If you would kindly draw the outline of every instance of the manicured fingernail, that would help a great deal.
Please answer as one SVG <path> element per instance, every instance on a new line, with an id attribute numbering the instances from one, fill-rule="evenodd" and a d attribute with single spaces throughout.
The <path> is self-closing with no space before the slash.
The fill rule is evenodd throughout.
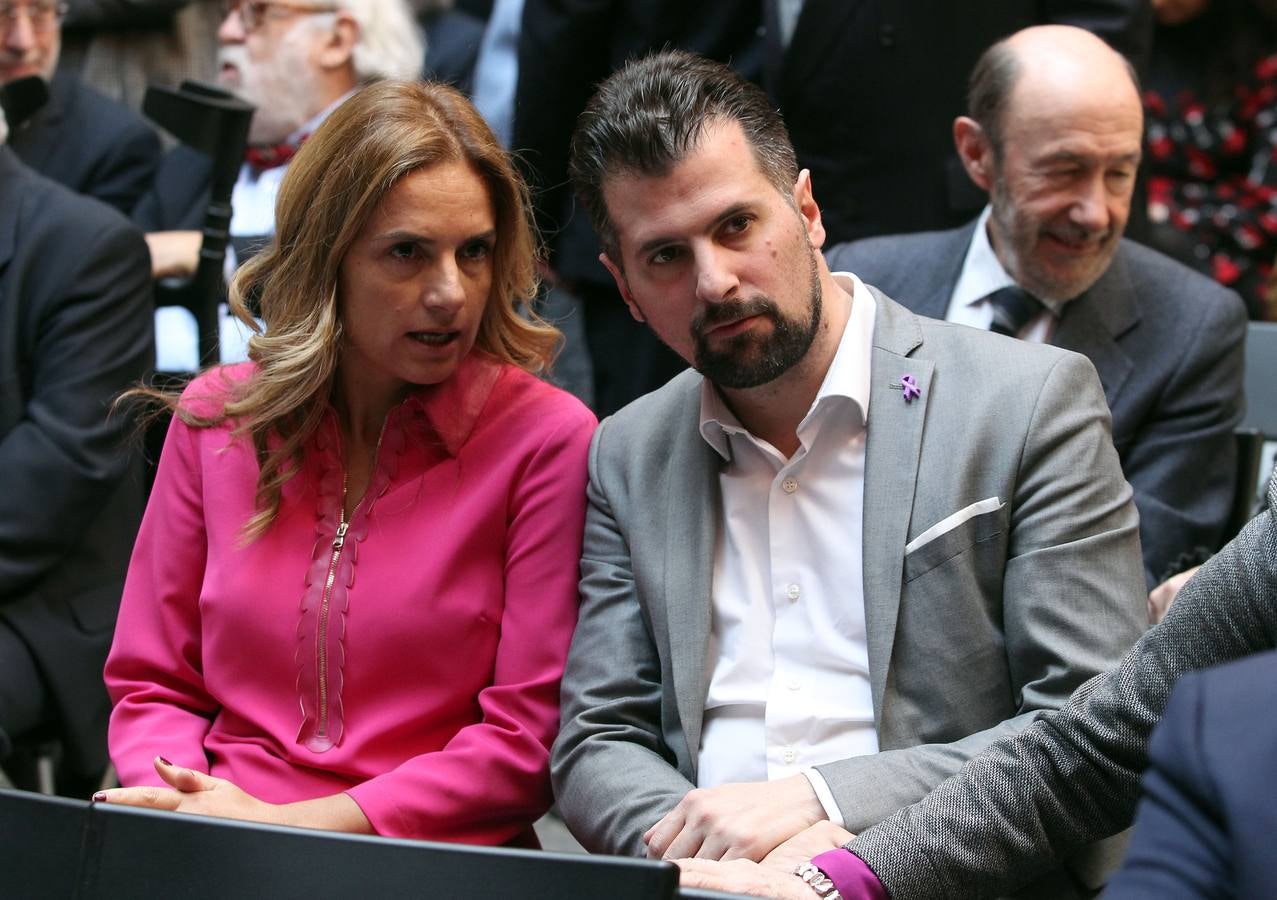
<path id="1" fill-rule="evenodd" d="M 91 798 L 93 802 L 105 802 L 107 799 L 107 795 L 105 791 L 98 791 L 93 794 Z"/>
<path id="2" fill-rule="evenodd" d="M 162 756 L 158 756 L 157 758 L 161 764 L 166 766 L 171 767 L 174 765 L 168 759 Z"/>

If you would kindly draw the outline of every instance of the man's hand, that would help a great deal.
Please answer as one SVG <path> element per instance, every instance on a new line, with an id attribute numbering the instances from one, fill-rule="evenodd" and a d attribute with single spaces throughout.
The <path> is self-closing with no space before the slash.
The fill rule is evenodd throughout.
<path id="1" fill-rule="evenodd" d="M 674 859 L 692 857 L 717 860 L 743 858 L 758 861 L 782 843 L 825 817 L 825 813 L 806 776 L 801 774 L 773 782 L 725 784 L 717 787 L 694 789 L 644 835 L 649 858 Z"/>
<path id="2" fill-rule="evenodd" d="M 152 262 L 152 276 L 156 279 L 170 277 L 188 277 L 194 274 L 199 262 L 199 255 L 202 244 L 202 232 L 190 230 L 188 231 L 172 231 L 150 232 L 144 236 L 150 251 Z"/>
<path id="3" fill-rule="evenodd" d="M 1157 625 L 1166 614 L 1181 588 L 1188 582 L 1201 566 L 1195 566 L 1168 579 L 1153 589 L 1147 599 L 1149 625 Z"/>
<path id="4" fill-rule="evenodd" d="M 743 859 L 722 862 L 696 859 L 680 859 L 675 862 L 680 868 L 680 886 L 784 900 L 813 900 L 817 896 L 804 881 L 790 872 L 786 873 Z"/>
<path id="5" fill-rule="evenodd" d="M 782 872 L 792 872 L 800 863 L 807 862 L 816 856 L 827 851 L 839 848 L 855 837 L 851 832 L 826 820 L 822 820 L 785 841 L 769 853 L 762 861 L 763 867 Z"/>

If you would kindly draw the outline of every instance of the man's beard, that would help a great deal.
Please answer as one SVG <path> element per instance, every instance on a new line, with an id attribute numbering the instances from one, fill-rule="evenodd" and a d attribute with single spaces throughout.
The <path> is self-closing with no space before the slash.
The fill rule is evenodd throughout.
<path id="1" fill-rule="evenodd" d="M 1022 288 L 1039 299 L 1057 302 L 1067 302 L 1079 296 L 1091 287 L 1107 270 L 1117 249 L 1120 232 L 1112 227 L 1100 235 L 1069 222 L 1047 226 L 1041 221 L 1021 214 L 1001 181 L 996 180 L 991 199 L 991 216 L 1008 246 L 1010 258 L 1003 265 Z M 1034 259 L 1034 250 L 1044 230 L 1050 230 L 1064 240 L 1077 243 L 1091 241 L 1099 244 L 1098 250 L 1085 263 L 1079 262 L 1068 275 L 1054 275 Z"/>
<path id="2" fill-rule="evenodd" d="M 760 295 L 746 300 L 726 301 L 712 304 L 694 318 L 691 324 L 695 368 L 717 386 L 736 389 L 756 387 L 774 380 L 797 364 L 807 354 L 819 329 L 822 316 L 822 298 L 818 267 L 812 254 L 809 271 L 809 317 L 807 322 L 784 317 L 771 299 Z M 760 338 L 748 332 L 727 339 L 720 349 L 711 349 L 704 333 L 705 328 L 742 319 L 751 316 L 764 316 L 772 322 L 773 328 L 769 336 Z"/>
<path id="3" fill-rule="evenodd" d="M 285 140 L 319 112 L 315 91 L 298 45 L 300 37 L 304 35 L 304 24 L 283 35 L 272 57 L 257 62 L 250 59 L 243 45 L 226 46 L 219 49 L 219 66 L 223 61 L 233 63 L 238 70 L 240 83 L 232 88 L 234 94 L 257 107 L 250 126 L 249 143 L 254 145 L 279 143 Z"/>

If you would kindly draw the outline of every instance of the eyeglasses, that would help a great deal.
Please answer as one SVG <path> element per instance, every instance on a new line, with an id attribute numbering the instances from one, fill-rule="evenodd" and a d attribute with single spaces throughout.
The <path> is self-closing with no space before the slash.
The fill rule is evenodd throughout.
<path id="1" fill-rule="evenodd" d="M 250 32 L 256 29 L 268 18 L 281 18 L 291 14 L 312 14 L 337 11 L 336 2 L 283 2 L 283 0 L 224 0 L 223 8 L 224 18 L 234 13 L 238 13 L 245 31 Z"/>
<path id="2" fill-rule="evenodd" d="M 6 33 L 16 26 L 20 12 L 25 14 L 33 31 L 40 33 L 48 31 L 66 14 L 68 7 L 65 3 L 55 2 L 30 2 L 21 4 L 15 3 L 0 3 L 0 33 Z"/>

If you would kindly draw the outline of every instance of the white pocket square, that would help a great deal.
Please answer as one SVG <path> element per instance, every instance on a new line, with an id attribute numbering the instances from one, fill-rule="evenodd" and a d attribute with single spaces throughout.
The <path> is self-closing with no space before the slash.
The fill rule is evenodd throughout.
<path id="1" fill-rule="evenodd" d="M 948 516 L 927 529 L 908 543 L 905 548 L 905 554 L 907 555 L 939 537 L 949 532 L 976 516 L 995 511 L 1005 505 L 995 496 L 974 503 Z"/>

